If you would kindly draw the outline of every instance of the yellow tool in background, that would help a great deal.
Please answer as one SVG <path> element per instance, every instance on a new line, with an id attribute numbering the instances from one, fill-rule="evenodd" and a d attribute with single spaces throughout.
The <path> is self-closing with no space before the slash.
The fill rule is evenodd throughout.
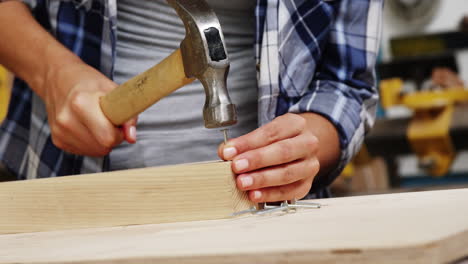
<path id="1" fill-rule="evenodd" d="M 9 73 L 1 66 L 0 67 L 0 122 L 2 122 L 5 118 L 7 114 L 8 107 L 10 98 L 11 86 L 11 82 L 9 77 Z"/>
<path id="2" fill-rule="evenodd" d="M 450 128 L 455 105 L 462 103 L 468 103 L 468 91 L 460 87 L 455 87 L 443 90 L 420 91 L 406 94 L 402 92 L 403 82 L 401 79 L 390 79 L 381 81 L 381 94 L 383 107 L 386 108 L 397 105 L 403 105 L 413 110 L 414 114 L 407 131 L 407 137 L 412 149 L 418 155 L 420 167 L 433 176 L 442 176 L 448 172 L 455 157 L 455 151 L 450 134 Z"/>

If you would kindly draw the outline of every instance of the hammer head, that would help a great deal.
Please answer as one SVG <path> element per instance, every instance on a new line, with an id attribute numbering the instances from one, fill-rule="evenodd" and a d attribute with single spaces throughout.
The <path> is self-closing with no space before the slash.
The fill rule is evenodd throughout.
<path id="1" fill-rule="evenodd" d="M 181 49 L 184 65 L 185 74 L 189 79 L 194 77 L 200 80 L 204 87 L 206 95 L 206 100 L 203 111 L 206 128 L 216 128 L 233 125 L 237 123 L 236 107 L 232 102 L 227 91 L 226 82 L 230 64 L 224 42 L 224 38 L 218 18 L 214 12 L 204 0 L 167 0 L 170 5 L 174 8 L 183 22 L 186 30 L 186 36 L 181 45 Z"/>

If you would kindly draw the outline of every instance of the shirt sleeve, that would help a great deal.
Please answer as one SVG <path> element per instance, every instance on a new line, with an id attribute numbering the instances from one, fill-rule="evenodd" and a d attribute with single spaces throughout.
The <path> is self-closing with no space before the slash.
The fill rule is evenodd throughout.
<path id="1" fill-rule="evenodd" d="M 336 19 L 332 25 L 328 42 L 323 50 L 322 58 L 317 66 L 317 70 L 306 93 L 293 105 L 289 108 L 289 112 L 296 113 L 312 112 L 317 113 L 325 117 L 334 124 L 339 134 L 340 139 L 341 153 L 339 164 L 336 169 L 329 174 L 315 179 L 312 190 L 320 189 L 329 185 L 341 172 L 345 166 L 359 150 L 366 134 L 374 124 L 378 95 L 375 82 L 375 67 L 380 41 L 381 30 L 382 0 L 360 0 L 346 1 L 342 0 L 337 6 Z"/>

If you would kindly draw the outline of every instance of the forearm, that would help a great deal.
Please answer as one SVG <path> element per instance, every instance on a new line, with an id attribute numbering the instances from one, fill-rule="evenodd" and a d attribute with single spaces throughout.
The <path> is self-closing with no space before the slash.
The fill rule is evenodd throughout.
<path id="1" fill-rule="evenodd" d="M 18 1 L 7 1 L 5 2 L 0 2 L 0 39 L 8 41 L 0 41 L 0 64 L 2 64 L 17 76 L 26 81 L 31 87 L 40 97 L 44 98 L 45 94 L 44 84 L 48 75 L 54 74 L 55 71 L 70 63 L 76 63 L 82 61 L 57 41 L 35 21 L 26 5 Z"/>
<path id="2" fill-rule="evenodd" d="M 318 150 L 317 157 L 319 161 L 320 165 L 320 170 L 317 177 L 328 174 L 331 171 L 337 166 L 341 153 L 338 133 L 335 127 L 329 120 L 318 114 L 312 113 L 304 113 L 299 115 L 306 119 L 306 129 L 313 134 L 318 138 Z"/>

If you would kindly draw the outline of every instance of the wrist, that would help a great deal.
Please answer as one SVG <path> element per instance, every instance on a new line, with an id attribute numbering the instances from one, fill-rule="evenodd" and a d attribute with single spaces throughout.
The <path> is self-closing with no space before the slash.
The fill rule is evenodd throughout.
<path id="1" fill-rule="evenodd" d="M 319 141 L 319 150 L 317 154 L 318 159 L 320 164 L 320 175 L 327 174 L 336 167 L 340 159 L 341 153 L 340 143 L 339 136 L 338 132 L 335 126 L 326 118 L 319 114 L 313 113 L 304 113 L 299 115 L 306 119 L 306 129 L 317 137 Z"/>
<path id="2" fill-rule="evenodd" d="M 80 58 L 67 49 L 62 46 L 58 43 L 55 45 L 46 45 L 44 51 L 43 55 L 43 59 L 44 63 L 40 70 L 31 75 L 30 83 L 28 82 L 36 93 L 44 100 L 49 89 L 58 88 L 53 84 L 57 83 L 60 84 L 61 75 L 63 75 L 63 72 L 67 70 L 70 66 L 83 63 Z M 59 84 L 58 87 L 62 87 Z"/>
<path id="3" fill-rule="evenodd" d="M 0 13 L 0 27 L 3 26 L 0 32 L 0 39 L 5 39 L 9 41 L 0 41 L 0 62 L 17 76 L 25 81 L 39 96 L 44 97 L 47 79 L 50 73 L 72 61 L 79 61 L 79 58 L 61 44 L 35 20 L 27 6 L 20 1 L 9 1 L 1 4 Z"/>

